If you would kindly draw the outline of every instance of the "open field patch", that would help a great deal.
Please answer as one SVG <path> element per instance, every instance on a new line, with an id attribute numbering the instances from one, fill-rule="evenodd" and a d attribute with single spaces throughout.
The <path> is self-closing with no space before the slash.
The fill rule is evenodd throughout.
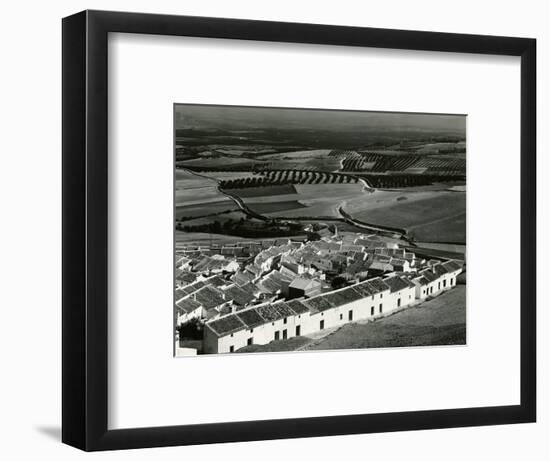
<path id="1" fill-rule="evenodd" d="M 258 162 L 255 160 L 243 157 L 225 156 L 221 156 L 204 157 L 196 158 L 188 160 L 184 160 L 177 163 L 183 166 L 207 168 L 223 168 L 229 166 L 234 167 L 238 165 L 243 165 L 251 166 Z"/>
<path id="2" fill-rule="evenodd" d="M 223 244 L 231 243 L 243 240 L 243 238 L 236 236 L 209 233 L 193 232 L 186 232 L 175 230 L 175 243 L 176 249 L 179 247 L 194 244 L 201 245 L 209 245 L 214 243 Z"/>
<path id="3" fill-rule="evenodd" d="M 287 185 L 271 185 L 263 187 L 253 187 L 238 189 L 231 189 L 229 192 L 242 198 L 258 197 L 267 196 L 265 197 L 272 196 L 280 195 L 297 194 L 295 186 L 289 184 Z"/>
<path id="4" fill-rule="evenodd" d="M 410 228 L 409 236 L 417 240 L 426 240 L 430 239 L 434 242 L 447 242 L 466 243 L 466 214 L 465 212 L 458 215 L 440 219 L 429 223 L 417 225 Z"/>
<path id="5" fill-rule="evenodd" d="M 229 203 L 232 201 L 219 191 L 217 181 L 182 170 L 177 170 L 175 176 L 175 201 L 176 207 L 198 205 L 214 202 L 221 202 L 225 201 Z"/>
<path id="6" fill-rule="evenodd" d="M 372 224 L 408 229 L 415 239 L 434 242 L 447 242 L 464 243 L 466 236 L 466 198 L 465 193 L 441 191 L 417 192 L 409 193 L 402 191 L 377 191 L 367 200 L 362 202 L 355 200 L 347 203 L 344 210 L 358 220 Z M 405 196 L 407 200 L 400 199 Z"/>
<path id="7" fill-rule="evenodd" d="M 242 171 L 217 171 L 213 172 L 201 172 L 201 175 L 205 176 L 221 181 L 232 181 L 232 180 L 260 178 L 263 177 L 259 174 L 250 172 Z"/>
<path id="8" fill-rule="evenodd" d="M 276 202 L 254 203 L 247 203 L 248 207 L 257 213 L 262 214 L 266 214 L 298 209 L 302 209 L 306 206 L 297 201 L 285 201 L 283 202 Z"/>
<path id="9" fill-rule="evenodd" d="M 257 158 L 264 160 L 292 160 L 293 162 L 300 161 L 305 162 L 312 159 L 327 158 L 332 149 L 314 149 L 312 150 L 304 150 L 292 152 L 279 153 L 273 154 L 263 155 Z"/>
<path id="10" fill-rule="evenodd" d="M 353 184 L 333 184 L 329 185 L 317 184 L 300 184 L 294 185 L 295 193 L 286 195 L 249 197 L 244 200 L 247 205 L 254 209 L 260 203 L 265 205 L 274 204 L 270 211 L 264 211 L 264 214 L 270 213 L 269 215 L 274 217 L 281 216 L 292 218 L 293 217 L 329 217 L 340 218 L 338 208 L 348 200 L 365 200 L 370 194 L 361 183 L 355 183 Z M 299 201 L 300 206 L 292 208 L 286 208 L 282 205 L 274 205 L 278 202 L 288 203 Z"/>
<path id="11" fill-rule="evenodd" d="M 231 200 L 224 200 L 225 201 L 199 203 L 192 205 L 176 206 L 175 213 L 176 219 L 185 218 L 194 218 L 238 210 L 237 205 Z"/>

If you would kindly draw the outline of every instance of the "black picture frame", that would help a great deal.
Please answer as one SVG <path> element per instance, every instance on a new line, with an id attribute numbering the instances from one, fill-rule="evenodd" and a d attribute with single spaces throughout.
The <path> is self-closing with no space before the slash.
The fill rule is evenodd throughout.
<path id="1" fill-rule="evenodd" d="M 534 422 L 536 418 L 536 45 L 535 39 L 336 26 L 294 23 L 97 11 L 84 11 L 63 19 L 62 70 L 63 217 L 62 360 L 62 439 L 64 443 L 89 451 L 351 434 Z M 108 405 L 108 251 L 107 123 L 108 117 L 107 88 L 107 48 L 109 32 L 218 38 L 275 42 L 299 43 L 517 56 L 521 57 L 521 293 L 521 401 L 519 405 L 289 419 L 109 430 L 107 425 Z"/>

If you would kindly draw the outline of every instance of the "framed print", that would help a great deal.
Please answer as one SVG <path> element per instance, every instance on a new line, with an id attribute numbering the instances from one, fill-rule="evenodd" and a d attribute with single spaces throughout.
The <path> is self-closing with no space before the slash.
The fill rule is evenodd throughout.
<path id="1" fill-rule="evenodd" d="M 536 266 L 535 159 L 536 48 L 534 39 L 210 18 L 85 11 L 63 19 L 63 442 L 87 451 L 498 424 L 534 422 L 536 403 L 535 270 Z"/>

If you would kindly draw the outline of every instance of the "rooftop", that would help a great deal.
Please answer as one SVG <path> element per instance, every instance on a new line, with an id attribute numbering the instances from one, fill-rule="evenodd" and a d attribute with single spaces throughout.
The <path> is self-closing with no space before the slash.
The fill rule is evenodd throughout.
<path id="1" fill-rule="evenodd" d="M 390 292 L 393 293 L 410 287 L 408 280 L 402 277 L 398 276 L 395 276 L 384 279 L 384 283 L 390 287 Z"/>
<path id="2" fill-rule="evenodd" d="M 232 300 L 236 304 L 243 306 L 249 303 L 255 299 L 254 295 L 237 286 L 233 286 L 224 290 L 226 300 Z"/>
<path id="3" fill-rule="evenodd" d="M 309 309 L 302 301 L 296 300 L 292 300 L 285 303 L 297 314 L 301 314 L 309 311 Z"/>
<path id="4" fill-rule="evenodd" d="M 184 312 L 186 313 L 190 313 L 197 309 L 201 307 L 201 305 L 197 302 L 190 298 L 184 298 L 186 299 L 181 299 L 175 304 L 177 309 L 179 309 Z"/>
<path id="5" fill-rule="evenodd" d="M 254 309 L 245 309 L 247 310 L 240 311 L 235 315 L 245 324 L 247 328 L 251 329 L 264 323 L 265 323 L 265 319 Z"/>
<path id="6" fill-rule="evenodd" d="M 246 328 L 246 326 L 240 318 L 235 314 L 231 314 L 215 320 L 211 321 L 206 324 L 217 336 L 224 336 Z"/>
<path id="7" fill-rule="evenodd" d="M 196 301 L 203 305 L 204 308 L 208 309 L 216 307 L 226 302 L 220 290 L 210 286 L 205 286 L 199 290 L 194 293 L 194 297 Z"/>

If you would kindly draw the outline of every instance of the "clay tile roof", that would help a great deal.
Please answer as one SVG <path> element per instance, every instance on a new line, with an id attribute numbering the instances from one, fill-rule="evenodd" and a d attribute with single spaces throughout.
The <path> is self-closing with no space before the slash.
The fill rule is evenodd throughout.
<path id="1" fill-rule="evenodd" d="M 386 283 L 390 288 L 390 292 L 393 293 L 409 287 L 409 285 L 406 280 L 401 277 L 397 276 L 394 276 L 387 279 L 384 279 L 384 283 Z"/>
<path id="2" fill-rule="evenodd" d="M 308 307 L 302 302 L 298 300 L 292 300 L 287 302 L 288 306 L 297 314 L 301 314 L 309 311 Z"/>
<path id="3" fill-rule="evenodd" d="M 219 319 L 211 321 L 206 324 L 217 336 L 224 336 L 246 328 L 246 325 L 234 314 L 230 314 L 232 315 L 225 316 Z"/>
<path id="4" fill-rule="evenodd" d="M 247 328 L 251 329 L 266 322 L 263 317 L 261 317 L 255 309 L 247 309 L 239 312 L 235 315 L 247 326 Z"/>
<path id="5" fill-rule="evenodd" d="M 176 304 L 176 308 L 186 313 L 190 313 L 192 312 L 201 306 L 201 305 L 192 299 L 188 298 L 184 299 L 180 299 Z"/>
<path id="6" fill-rule="evenodd" d="M 284 317 L 284 316 L 277 308 L 272 305 L 265 305 L 259 306 L 254 309 L 257 313 L 267 321 L 272 322 L 280 319 Z"/>

